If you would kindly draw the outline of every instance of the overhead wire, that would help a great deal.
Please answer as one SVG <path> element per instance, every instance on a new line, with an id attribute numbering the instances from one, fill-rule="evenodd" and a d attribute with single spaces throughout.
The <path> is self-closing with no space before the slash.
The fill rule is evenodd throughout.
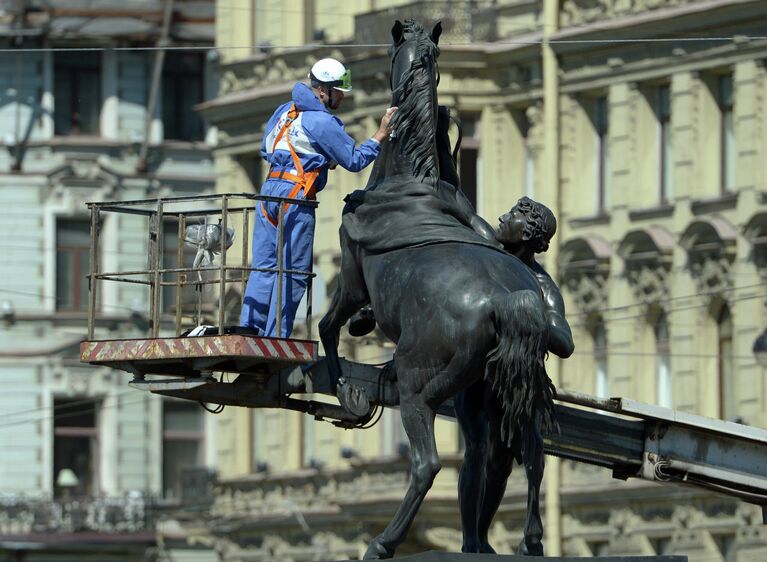
<path id="1" fill-rule="evenodd" d="M 95 411 L 95 403 L 93 408 L 86 408 L 76 411 L 30 419 L 17 420 L 4 423 L 0 423 L 0 429 L 10 427 L 53 420 L 54 421 L 83 415 L 85 413 Z M 99 411 L 110 408 L 114 408 L 146 402 L 147 396 L 141 394 L 141 398 L 137 400 L 120 402 L 119 400 L 113 404 L 108 404 L 100 406 Z M 102 401 L 109 396 L 105 397 L 94 401 Z"/>
<path id="2" fill-rule="evenodd" d="M 90 398 L 78 400 L 48 407 L 41 407 L 25 410 L 10 412 L 0 413 L 0 418 L 4 418 L 11 417 L 50 410 L 59 410 L 92 403 L 103 399 L 103 397 L 98 398 Z M 129 391 L 125 391 L 114 396 L 121 396 L 134 393 L 135 391 L 131 390 Z"/>
<path id="3" fill-rule="evenodd" d="M 221 49 L 257 49 L 261 48 L 278 49 L 358 47 L 388 47 L 389 43 L 379 44 L 374 43 L 366 44 L 353 43 L 347 44 L 308 44 L 275 46 L 269 44 L 233 46 L 217 46 L 213 45 L 199 46 L 132 47 L 61 47 L 0 49 L 0 53 L 5 52 L 21 53 L 26 52 L 68 52 L 91 51 L 117 51 L 198 50 Z M 716 37 L 633 38 L 552 40 L 548 44 L 560 43 L 565 44 L 613 44 L 636 43 L 698 42 L 703 41 L 720 42 L 733 41 L 734 37 Z M 607 308 L 591 312 L 579 312 L 572 316 L 576 316 L 625 310 L 646 305 L 640 302 Z M 655 304 L 709 296 L 720 292 L 714 292 L 706 294 L 685 295 L 658 300 Z M 492 43 L 497 44 L 517 44 L 530 45 L 543 44 L 545 40 L 500 40 Z M 48 299 L 61 300 L 56 297 L 3 289 L 0 292 L 30 295 Z M 699 305 L 669 309 L 665 312 L 672 313 L 704 307 L 707 303 Z M 761 282 L 760 284 L 726 288 L 722 292 L 726 292 L 762 286 Z M 633 316 L 629 316 L 609 319 L 611 322 L 643 317 L 644 313 Z M 767 295 L 750 295 L 745 297 L 735 299 L 731 302 L 763 297 Z M 765 36 L 742 36 L 746 40 L 766 40 Z M 471 45 L 475 43 L 448 43 L 442 45 L 454 46 Z M 116 305 L 103 305 L 111 308 L 133 310 L 128 307 Z M 43 248 L 42 251 L 52 251 L 52 248 Z M 255 11 L 270 11 L 256 8 Z M 244 11 L 252 8 L 243 8 Z"/>
<path id="4" fill-rule="evenodd" d="M 649 306 L 648 304 L 656 305 L 683 300 L 710 297 L 732 292 L 765 287 L 765 282 L 755 283 L 755 284 L 727 287 L 716 290 L 699 292 L 691 294 L 674 296 L 655 300 L 651 303 L 641 302 L 636 302 L 618 306 L 595 309 L 592 311 L 580 311 L 566 315 L 571 318 L 581 316 L 589 316 L 595 314 L 601 314 L 618 311 L 624 311 L 630 309 Z M 747 298 L 756 298 L 750 296 Z M 628 318 L 635 318 L 633 316 Z"/>
<path id="5" fill-rule="evenodd" d="M 245 45 L 180 45 L 158 46 L 121 46 L 99 47 L 32 47 L 0 48 L 0 53 L 84 52 L 101 52 L 105 51 L 124 52 L 183 51 L 234 50 L 282 50 L 356 48 L 389 48 L 391 43 L 308 43 L 284 45 L 274 45 L 269 42 Z M 738 40 L 749 41 L 767 40 L 767 36 L 747 36 L 728 36 L 696 37 L 615 38 L 593 39 L 504 39 L 485 43 L 495 45 L 530 45 L 581 44 L 627 44 L 668 43 L 727 42 Z M 441 42 L 440 47 L 455 47 L 476 46 L 478 42 Z"/>

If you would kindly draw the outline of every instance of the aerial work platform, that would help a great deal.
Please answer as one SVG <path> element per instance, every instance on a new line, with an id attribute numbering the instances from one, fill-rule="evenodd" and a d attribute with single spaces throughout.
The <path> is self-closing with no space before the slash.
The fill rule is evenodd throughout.
<path id="1" fill-rule="evenodd" d="M 373 410 L 362 419 L 336 404 L 335 387 L 326 361 L 318 355 L 318 342 L 311 340 L 311 284 L 313 272 L 285 271 L 281 254 L 275 271 L 280 289 L 284 274 L 307 276 L 306 339 L 269 338 L 240 333 L 228 333 L 224 323 L 241 304 L 240 296 L 233 303 L 226 288 L 239 283 L 243 293 L 249 271 L 247 243 L 255 202 L 265 197 L 249 194 L 227 194 L 215 196 L 91 204 L 91 234 L 88 339 L 80 344 L 81 361 L 133 373 L 131 386 L 144 391 L 209 404 L 296 410 L 345 428 L 359 428 L 367 425 L 383 407 L 399 407 L 399 397 L 393 365 L 370 365 L 341 360 L 343 378 L 366 397 Z M 544 448 L 548 454 L 610 469 L 616 479 L 638 478 L 664 483 L 676 483 L 711 490 L 760 506 L 767 523 L 767 430 L 706 418 L 621 398 L 600 398 L 559 389 L 555 409 L 560 430 L 544 434 Z M 149 269 L 141 271 L 98 273 L 98 242 L 101 212 L 120 212 L 147 217 L 149 226 Z M 105 280 L 143 285 L 149 288 L 148 334 L 136 339 L 100 339 L 96 337 L 97 286 Z M 178 223 L 177 267 L 163 267 L 162 225 L 170 218 Z M 243 240 L 240 264 L 228 265 L 226 252 L 235 234 L 229 231 L 230 213 L 239 213 Z M 185 264 L 183 246 L 190 243 L 188 221 L 198 225 L 192 241 L 197 247 L 197 256 L 191 266 Z M 182 330 L 203 324 L 214 324 L 212 335 L 180 337 Z M 214 307 L 206 309 L 201 302 L 205 285 L 219 286 L 212 293 Z M 184 309 L 183 288 L 192 286 L 195 292 L 191 315 Z M 176 308 L 168 315 L 162 299 L 172 287 Z M 439 415 L 455 418 L 452 402 L 441 406 Z M 318 402 L 306 395 L 326 395 L 331 401 Z M 240 197 L 249 201 L 245 207 L 229 204 Z M 186 203 L 195 203 L 195 209 L 173 208 Z M 282 204 L 277 226 L 282 227 L 283 208 Z"/>

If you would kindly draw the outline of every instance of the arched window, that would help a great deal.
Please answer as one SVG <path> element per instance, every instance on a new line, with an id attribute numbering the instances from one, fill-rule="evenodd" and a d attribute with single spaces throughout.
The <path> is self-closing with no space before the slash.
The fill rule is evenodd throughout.
<path id="1" fill-rule="evenodd" d="M 669 333 L 667 319 L 665 313 L 661 313 L 658 318 L 654 326 L 656 350 L 656 401 L 658 405 L 669 408 L 673 408 L 673 390 L 670 361 L 670 356 Z"/>
<path id="2" fill-rule="evenodd" d="M 605 326 L 603 320 L 599 319 L 593 330 L 593 346 L 595 374 L 595 393 L 597 397 L 608 398 L 610 395 L 607 365 L 607 336 Z"/>
<path id="3" fill-rule="evenodd" d="M 733 360 L 733 331 L 731 314 L 728 305 L 723 305 L 719 312 L 717 319 L 718 359 L 719 403 L 719 414 L 721 419 L 729 420 L 735 416 L 736 412 Z"/>

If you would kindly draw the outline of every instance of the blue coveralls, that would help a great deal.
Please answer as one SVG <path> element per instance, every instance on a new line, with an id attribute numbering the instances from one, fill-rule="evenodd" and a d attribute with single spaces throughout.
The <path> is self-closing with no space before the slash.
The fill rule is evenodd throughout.
<path id="1" fill-rule="evenodd" d="M 352 172 L 358 172 L 370 164 L 380 153 L 380 144 L 371 138 L 357 147 L 354 139 L 347 134 L 340 119 L 331 115 L 309 87 L 302 83 L 297 83 L 292 90 L 292 101 L 281 105 L 268 121 L 261 151 L 263 158 L 271 164 L 270 172 L 295 172 L 292 158 L 285 138 L 280 139 L 272 153 L 274 144 L 293 102 L 300 113 L 288 130 L 291 145 L 298 155 L 305 172 L 320 169 L 314 185 L 318 192 L 326 185 L 328 166 L 333 162 Z M 277 278 L 275 273 L 251 271 L 241 313 L 240 325 L 258 329 L 260 334 L 277 337 Z M 308 206 L 294 204 L 287 206 L 284 216 L 284 269 L 311 271 L 313 242 L 315 223 L 315 208 Z M 277 268 L 278 229 L 263 214 L 260 202 L 256 208 L 252 249 L 252 268 Z M 283 280 L 281 336 L 289 338 L 298 306 L 306 289 L 307 280 L 306 276 L 285 274 Z M 277 178 L 267 178 L 261 189 L 261 195 L 287 197 L 295 186 L 294 182 Z M 278 216 L 279 203 L 264 203 L 267 212 L 274 220 Z"/>

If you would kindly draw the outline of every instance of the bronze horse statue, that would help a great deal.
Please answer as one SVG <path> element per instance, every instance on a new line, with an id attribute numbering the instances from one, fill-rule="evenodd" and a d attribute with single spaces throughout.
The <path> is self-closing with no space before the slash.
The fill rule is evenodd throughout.
<path id="1" fill-rule="evenodd" d="M 439 112 L 436 95 L 439 24 L 429 34 L 414 20 L 403 24 L 397 21 L 392 30 L 392 104 L 399 108 L 392 121 L 394 132 L 384 146 L 365 189 L 352 193 L 347 199 L 340 235 L 342 252 L 339 282 L 328 311 L 319 324 L 320 335 L 332 373 L 338 378 L 341 372 L 337 349 L 341 327 L 362 307 L 371 303 L 381 331 L 397 345 L 393 360 L 403 425 L 411 446 L 411 476 L 405 497 L 387 528 L 370 542 L 364 559 L 391 558 L 408 531 L 425 496 L 441 467 L 434 436 L 436 410 L 447 400 L 478 385 L 490 391 L 497 415 L 488 416 L 489 433 L 508 457 L 523 461 L 528 474 L 529 494 L 527 518 L 520 553 L 543 555 L 538 495 L 543 469 L 543 448 L 538 446 L 541 428 L 552 426 L 554 389 L 544 367 L 548 329 L 539 285 L 529 269 L 517 258 L 505 252 L 484 233 L 489 226 L 478 218 L 458 186 L 454 167 L 438 141 Z M 464 544 L 464 550 L 492 552 L 476 540 Z M 486 502 L 493 515 L 501 500 Z"/>

